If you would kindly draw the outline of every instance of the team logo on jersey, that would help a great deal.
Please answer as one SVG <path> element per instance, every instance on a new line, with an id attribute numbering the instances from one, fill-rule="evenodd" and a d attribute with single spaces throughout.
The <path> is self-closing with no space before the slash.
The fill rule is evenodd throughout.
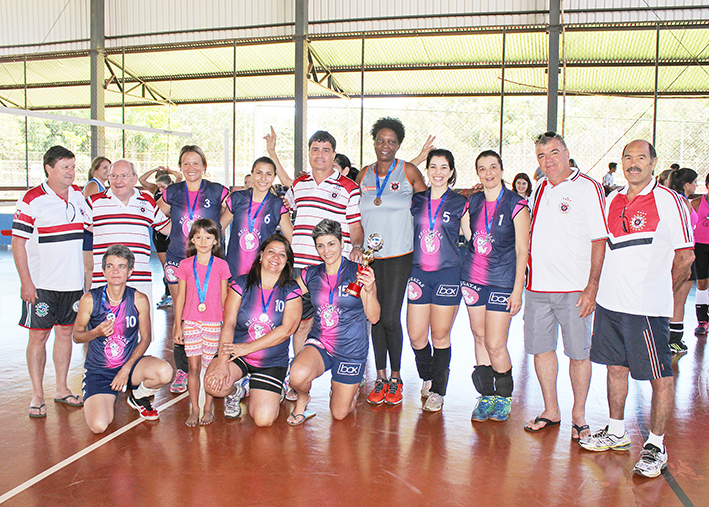
<path id="1" fill-rule="evenodd" d="M 106 367 L 111 368 L 117 367 L 121 365 L 121 360 L 123 356 L 126 344 L 119 335 L 114 334 L 106 341 L 104 348 L 104 352 L 106 359 Z"/>
<path id="2" fill-rule="evenodd" d="M 242 234 L 239 243 L 242 250 L 250 252 L 256 249 L 259 245 L 259 241 L 256 233 L 247 231 Z"/>
<path id="3" fill-rule="evenodd" d="M 197 215 L 193 218 L 195 219 L 191 219 L 190 220 L 188 216 L 186 216 L 181 219 L 182 231 L 185 237 L 189 237 L 190 232 L 193 222 L 202 217 Z"/>
<path id="4" fill-rule="evenodd" d="M 638 231 L 643 229 L 647 222 L 647 214 L 643 211 L 638 211 L 629 221 L 630 226 L 634 231 Z"/>
<path id="5" fill-rule="evenodd" d="M 439 251 L 440 247 L 440 241 L 439 234 L 435 231 L 424 231 L 422 235 L 420 242 L 421 250 L 426 254 L 433 254 Z"/>
<path id="6" fill-rule="evenodd" d="M 362 365 L 359 363 L 343 363 L 345 362 L 339 364 L 337 371 L 338 375 L 349 376 L 355 376 L 359 375 Z"/>
<path id="7" fill-rule="evenodd" d="M 477 254 L 486 256 L 489 255 L 492 249 L 492 242 L 494 241 L 486 232 L 482 231 L 476 231 L 471 241 L 474 247 L 475 253 Z"/>
<path id="8" fill-rule="evenodd" d="M 407 296 L 408 300 L 414 301 L 419 299 L 422 295 L 422 289 L 420 280 L 414 278 L 410 278 L 408 283 L 407 292 Z"/>
<path id="9" fill-rule="evenodd" d="M 339 318 L 338 309 L 334 306 L 329 304 L 321 306 L 319 310 L 321 326 L 325 329 L 330 329 L 335 327 L 339 322 Z"/>
<path id="10" fill-rule="evenodd" d="M 390 186 L 391 190 L 395 192 L 399 190 L 400 188 L 400 183 L 398 182 L 392 182 Z"/>
<path id="11" fill-rule="evenodd" d="M 141 205 L 140 209 L 141 213 L 145 213 L 146 209 L 145 206 Z"/>
<path id="12" fill-rule="evenodd" d="M 255 319 L 250 322 L 248 329 L 248 333 L 252 341 L 258 339 L 262 337 L 272 330 L 270 321 L 264 322 L 258 319 Z"/>
<path id="13" fill-rule="evenodd" d="M 571 210 L 571 199 L 567 197 L 565 197 L 561 199 L 561 200 L 558 207 L 559 212 L 564 215 L 568 214 Z"/>
<path id="14" fill-rule="evenodd" d="M 15 211 L 14 218 L 17 219 L 19 218 L 21 213 L 19 209 Z"/>
<path id="15" fill-rule="evenodd" d="M 79 300 L 75 301 L 72 307 L 72 310 L 76 313 L 78 313 L 79 305 Z"/>
<path id="16" fill-rule="evenodd" d="M 479 299 L 478 293 L 473 288 L 463 285 L 461 288 L 462 295 L 467 306 L 473 305 L 477 303 Z"/>
<path id="17" fill-rule="evenodd" d="M 40 302 L 35 305 L 35 312 L 38 317 L 42 318 L 48 316 L 49 306 L 46 302 Z"/>
<path id="18" fill-rule="evenodd" d="M 436 296 L 441 297 L 456 297 L 458 294 L 459 285 L 440 285 L 436 292 Z"/>

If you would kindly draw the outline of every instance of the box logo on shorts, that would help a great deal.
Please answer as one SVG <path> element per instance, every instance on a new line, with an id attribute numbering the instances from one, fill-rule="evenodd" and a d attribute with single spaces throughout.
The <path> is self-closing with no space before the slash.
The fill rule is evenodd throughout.
<path id="1" fill-rule="evenodd" d="M 440 285 L 437 290 L 436 296 L 443 297 L 457 297 L 458 293 L 459 285 Z"/>
<path id="2" fill-rule="evenodd" d="M 362 365 L 359 363 L 347 363 L 343 362 L 339 364 L 337 372 L 339 375 L 346 376 L 355 376 L 359 375 Z"/>
<path id="3" fill-rule="evenodd" d="M 491 292 L 489 297 L 488 302 L 492 304 L 504 305 L 506 306 L 508 302 L 509 295 L 505 293 Z"/>

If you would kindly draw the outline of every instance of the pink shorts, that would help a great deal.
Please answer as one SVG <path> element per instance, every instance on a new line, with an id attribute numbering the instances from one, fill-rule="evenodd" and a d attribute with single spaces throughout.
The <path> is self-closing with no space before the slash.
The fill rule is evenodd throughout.
<path id="1" fill-rule="evenodd" d="M 222 323 L 220 322 L 200 322 L 185 320 L 183 322 L 183 335 L 186 355 L 189 357 L 202 356 L 202 364 L 207 368 L 218 349 Z"/>

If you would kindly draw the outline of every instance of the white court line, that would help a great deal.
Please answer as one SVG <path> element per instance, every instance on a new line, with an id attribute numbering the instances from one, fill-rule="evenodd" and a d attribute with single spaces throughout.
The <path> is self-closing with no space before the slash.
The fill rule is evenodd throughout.
<path id="1" fill-rule="evenodd" d="M 64 460 L 0 496 L 0 504 L 8 500 L 49 476 L 81 458 L 86 455 L 136 426 L 146 420 L 142 418 L 138 418 L 130 423 L 82 450 L 69 457 Z M 159 412 L 169 407 L 188 396 L 188 392 L 185 392 L 157 408 Z"/>

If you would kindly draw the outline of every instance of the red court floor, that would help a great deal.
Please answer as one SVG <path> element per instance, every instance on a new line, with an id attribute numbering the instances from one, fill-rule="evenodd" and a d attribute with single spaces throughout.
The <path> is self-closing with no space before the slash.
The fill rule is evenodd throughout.
<path id="1" fill-rule="evenodd" d="M 523 424 L 542 410 L 541 395 L 530 358 L 522 350 L 522 316 L 514 318 L 509 340 L 516 386 L 510 419 L 503 423 L 471 423 L 470 418 L 476 395 L 469 377 L 475 360 L 466 312 L 460 312 L 453 330 L 453 357 L 448 395 L 442 413 L 423 413 L 413 355 L 406 344 L 403 362 L 404 401 L 401 407 L 370 407 L 364 399 L 374 380 L 374 367 L 370 363 L 355 413 L 337 423 L 328 414 L 329 373 L 314 383 L 312 407 L 318 415 L 299 427 L 290 427 L 284 422 L 292 404 L 285 402 L 276 425 L 258 430 L 247 415 L 235 421 L 224 421 L 219 400 L 213 425 L 192 429 L 183 425 L 189 410 L 186 395 L 174 396 L 165 388 L 156 396 L 156 404 L 163 406 L 159 422 L 143 422 L 125 402 L 125 395 L 119 396 L 116 419 L 104 435 L 92 436 L 84 421 L 82 410 L 48 402 L 48 417 L 36 420 L 26 417 L 31 393 L 25 362 L 26 331 L 17 326 L 20 311 L 19 284 L 10 251 L 0 251 L 0 322 L 4 323 L 0 345 L 0 407 L 1 442 L 0 501 L 9 506 L 202 506 L 225 505 L 254 506 L 422 506 L 426 505 L 525 506 L 709 506 L 709 388 L 705 340 L 699 341 L 690 333 L 694 326 L 693 311 L 687 312 L 685 338 L 691 350 L 676 362 L 676 412 L 665 439 L 671 464 L 659 479 L 644 479 L 631 473 L 649 424 L 650 384 L 631 381 L 625 422 L 634 444 L 629 452 L 590 453 L 571 441 L 570 394 L 566 360 L 562 359 L 559 384 L 562 407 L 562 425 L 533 435 L 522 430 Z M 595 366 L 587 406 L 587 419 L 594 430 L 606 422 L 605 369 Z M 157 310 L 151 354 L 171 359 L 171 344 L 165 337 L 171 321 L 171 311 Z M 70 374 L 70 388 L 80 393 L 84 349 L 75 345 Z M 49 401 L 54 393 L 53 367 L 49 361 L 44 383 Z M 686 308 L 693 310 L 693 292 Z"/>

